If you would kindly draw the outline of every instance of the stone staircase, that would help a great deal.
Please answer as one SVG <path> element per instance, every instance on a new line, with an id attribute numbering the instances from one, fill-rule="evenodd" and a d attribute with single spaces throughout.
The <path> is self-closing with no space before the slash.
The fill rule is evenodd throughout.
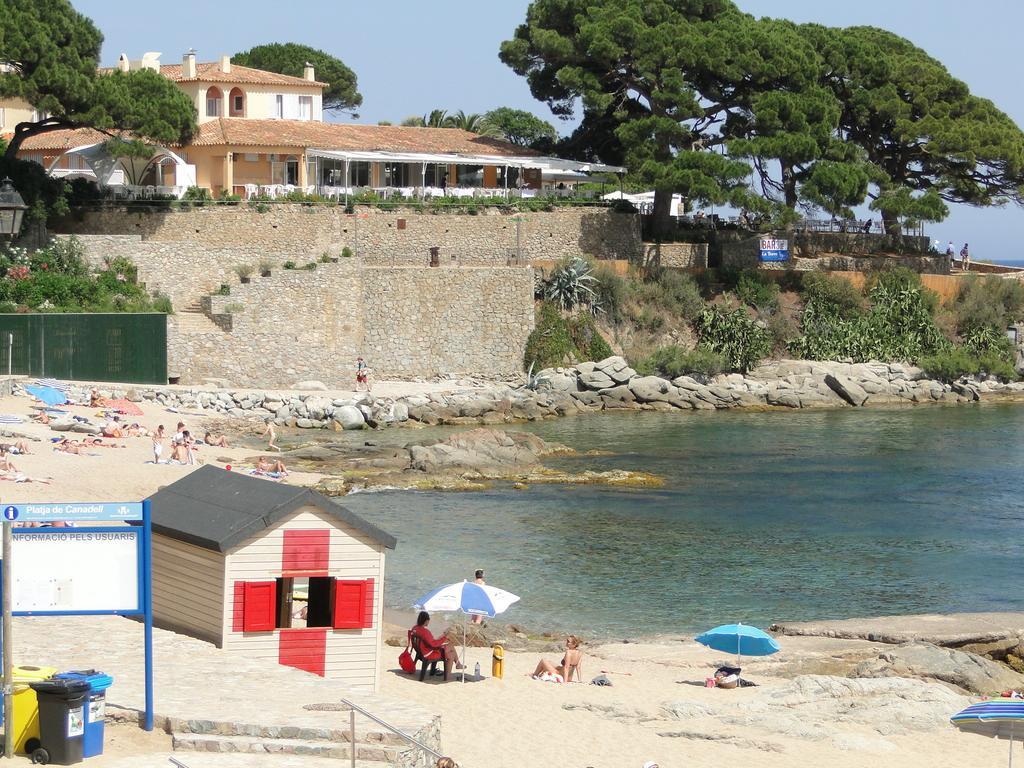
<path id="1" fill-rule="evenodd" d="M 174 321 L 179 332 L 183 334 L 207 334 L 224 332 L 222 328 L 207 314 L 203 306 L 202 300 L 196 300 L 189 306 L 177 311 L 174 316 Z"/>
<path id="2" fill-rule="evenodd" d="M 271 726 L 235 722 L 189 721 L 172 724 L 172 748 L 178 752 L 191 752 L 260 755 L 289 755 L 344 760 L 350 765 L 353 746 L 346 713 L 338 712 L 338 727 L 294 726 Z M 433 764 L 432 760 L 400 737 L 381 727 L 361 725 L 357 721 L 354 746 L 358 766 L 365 768 L 422 768 Z M 182 763 L 188 760 L 183 756 Z"/>

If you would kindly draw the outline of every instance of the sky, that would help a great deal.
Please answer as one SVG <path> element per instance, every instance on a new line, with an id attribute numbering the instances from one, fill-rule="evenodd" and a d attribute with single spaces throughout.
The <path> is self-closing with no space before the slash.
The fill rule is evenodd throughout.
<path id="1" fill-rule="evenodd" d="M 552 121 L 562 134 L 570 132 L 573 124 L 554 119 L 545 105 L 533 99 L 525 82 L 497 59 L 499 46 L 525 18 L 528 0 L 395 0 L 370 4 L 351 0 L 297 0 L 285 5 L 279 0 L 174 0 L 72 0 L 74 7 L 92 19 L 105 36 L 101 63 L 112 66 L 123 51 L 134 61 L 147 51 L 161 51 L 163 63 L 177 63 L 190 47 L 203 62 L 269 42 L 297 42 L 320 48 L 342 59 L 356 73 L 363 100 L 358 123 L 394 122 L 438 108 L 481 113 L 501 105 L 525 109 Z M 1024 28 L 1024 4 L 1016 0 L 860 0 L 736 0 L 739 7 L 752 14 L 837 26 L 868 25 L 886 28 L 911 40 L 943 63 L 977 95 L 989 98 L 1020 125 L 1024 126 L 1024 91 L 1019 84 L 1020 29 Z M 974 260 L 1024 260 L 1024 209 L 1014 206 L 991 210 L 954 205 L 948 220 L 927 227 L 931 238 L 960 245 L 969 241 Z"/>

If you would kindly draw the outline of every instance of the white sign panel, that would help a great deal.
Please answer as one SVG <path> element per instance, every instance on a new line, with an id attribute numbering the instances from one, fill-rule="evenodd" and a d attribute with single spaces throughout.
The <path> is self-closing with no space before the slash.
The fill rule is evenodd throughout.
<path id="1" fill-rule="evenodd" d="M 139 529 L 126 528 L 122 531 L 98 530 L 93 532 L 87 528 L 54 528 L 38 532 L 14 532 L 12 557 L 13 607 L 14 612 L 58 611 L 136 611 L 141 609 L 139 602 Z"/>

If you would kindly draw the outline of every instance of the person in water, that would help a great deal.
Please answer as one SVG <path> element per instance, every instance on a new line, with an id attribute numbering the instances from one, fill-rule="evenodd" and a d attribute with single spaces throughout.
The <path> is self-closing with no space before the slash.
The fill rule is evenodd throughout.
<path id="1" fill-rule="evenodd" d="M 566 650 L 561 663 L 557 666 L 545 659 L 540 660 L 533 674 L 534 679 L 541 679 L 546 675 L 553 676 L 557 681 L 567 683 L 572 681 L 574 676 L 579 680 L 581 673 L 581 667 L 582 653 L 579 649 L 581 642 L 577 636 L 569 635 L 566 639 Z"/>

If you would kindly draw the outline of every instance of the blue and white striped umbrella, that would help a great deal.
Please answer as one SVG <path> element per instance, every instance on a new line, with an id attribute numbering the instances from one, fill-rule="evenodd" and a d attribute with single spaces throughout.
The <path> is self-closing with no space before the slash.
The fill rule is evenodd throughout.
<path id="1" fill-rule="evenodd" d="M 36 380 L 36 384 L 43 387 L 47 387 L 59 390 L 63 392 L 67 392 L 71 386 L 69 383 L 60 381 L 52 378 L 41 378 Z"/>
<path id="2" fill-rule="evenodd" d="M 466 581 L 438 587 L 415 602 L 414 607 L 420 610 L 444 612 L 460 611 L 467 614 L 484 616 L 492 618 L 506 610 L 521 598 L 511 593 L 488 585 L 480 585 Z"/>
<path id="3" fill-rule="evenodd" d="M 970 706 L 950 718 L 951 722 L 961 730 L 997 738 L 1009 740 L 1009 766 L 1012 768 L 1012 762 L 1015 724 L 1017 724 L 1017 734 L 1024 736 L 1024 700 L 1000 698 L 981 702 Z"/>
<path id="4" fill-rule="evenodd" d="M 419 610 L 444 612 L 463 611 L 463 647 L 462 662 L 466 664 L 467 636 L 465 616 L 469 614 L 492 618 L 506 610 L 521 598 L 511 593 L 488 585 L 480 585 L 466 581 L 443 586 L 432 591 L 415 602 L 414 607 Z M 462 682 L 465 682 L 465 671 L 462 672 Z"/>

